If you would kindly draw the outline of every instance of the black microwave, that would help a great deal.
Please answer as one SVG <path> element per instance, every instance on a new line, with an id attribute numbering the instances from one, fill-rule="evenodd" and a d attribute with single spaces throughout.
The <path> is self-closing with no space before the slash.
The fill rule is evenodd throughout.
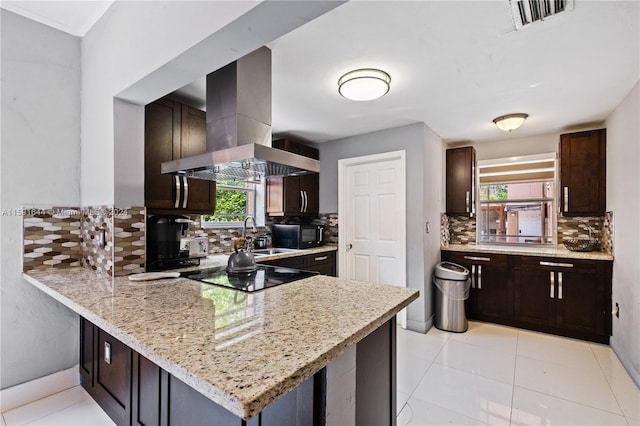
<path id="1" fill-rule="evenodd" d="M 320 246 L 324 244 L 324 225 L 307 225 L 297 224 L 293 225 L 277 224 L 272 225 L 272 245 L 275 247 L 298 249 Z"/>

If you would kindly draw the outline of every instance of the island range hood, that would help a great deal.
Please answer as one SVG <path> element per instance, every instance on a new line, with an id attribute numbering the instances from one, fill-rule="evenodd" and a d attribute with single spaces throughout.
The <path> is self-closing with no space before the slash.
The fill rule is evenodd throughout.
<path id="1" fill-rule="evenodd" d="M 265 176 L 286 176 L 320 172 L 320 161 L 271 147 L 272 134 L 271 129 L 271 51 L 268 47 L 263 47 L 208 75 L 206 82 L 206 113 L 207 153 L 162 163 L 161 174 L 170 174 L 209 180 L 255 180 Z"/>

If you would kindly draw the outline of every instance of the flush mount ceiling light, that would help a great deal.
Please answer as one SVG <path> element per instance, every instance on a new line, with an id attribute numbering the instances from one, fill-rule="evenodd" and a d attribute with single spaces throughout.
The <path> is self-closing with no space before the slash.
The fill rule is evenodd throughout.
<path id="1" fill-rule="evenodd" d="M 509 132 L 518 128 L 522 125 L 528 116 L 528 114 L 522 113 L 515 113 L 501 116 L 494 119 L 493 122 L 499 129 Z"/>
<path id="2" fill-rule="evenodd" d="M 339 94 L 348 99 L 358 101 L 369 101 L 383 96 L 389 91 L 391 78 L 388 73 L 378 69 L 366 68 L 351 71 L 345 74 L 338 79 Z"/>

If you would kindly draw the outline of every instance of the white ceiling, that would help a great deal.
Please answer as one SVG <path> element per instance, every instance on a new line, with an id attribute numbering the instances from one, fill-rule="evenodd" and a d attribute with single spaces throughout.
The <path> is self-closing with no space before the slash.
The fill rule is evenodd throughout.
<path id="1" fill-rule="evenodd" d="M 81 37 L 85 35 L 102 16 L 114 1 L 26 1 L 3 1 L 1 3 L 2 8 L 73 35 Z"/>
<path id="2" fill-rule="evenodd" d="M 576 1 L 575 9 L 515 31 L 508 1 L 350 1 L 269 44 L 273 52 L 273 132 L 319 142 L 422 121 L 447 141 L 471 140 L 477 141 L 555 132 L 586 123 L 599 123 L 606 119 L 640 78 L 640 3 L 636 1 Z M 364 67 L 379 67 L 392 75 L 391 90 L 385 97 L 371 102 L 352 102 L 337 94 L 337 80 L 346 71 Z M 524 112 L 530 115 L 524 126 L 510 134 L 498 130 L 491 121 L 494 117 L 513 112 Z M 193 99 L 204 98 L 204 81 L 200 80 L 184 90 Z M 47 24 L 62 20 L 39 9 L 40 18 L 24 15 Z M 50 2 L 55 4 L 71 3 L 74 9 L 80 4 L 96 2 Z"/>

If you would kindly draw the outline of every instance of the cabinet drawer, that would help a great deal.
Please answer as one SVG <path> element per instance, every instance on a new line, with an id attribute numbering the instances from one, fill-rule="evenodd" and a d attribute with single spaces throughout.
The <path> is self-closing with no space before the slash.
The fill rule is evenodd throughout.
<path id="1" fill-rule="evenodd" d="M 258 258 L 257 262 L 263 264 L 276 266 L 287 267 L 297 269 L 305 269 L 306 265 L 306 261 L 305 256 L 294 256 L 296 257 L 291 257 L 279 259 L 270 260 L 266 261 L 261 261 Z"/>

